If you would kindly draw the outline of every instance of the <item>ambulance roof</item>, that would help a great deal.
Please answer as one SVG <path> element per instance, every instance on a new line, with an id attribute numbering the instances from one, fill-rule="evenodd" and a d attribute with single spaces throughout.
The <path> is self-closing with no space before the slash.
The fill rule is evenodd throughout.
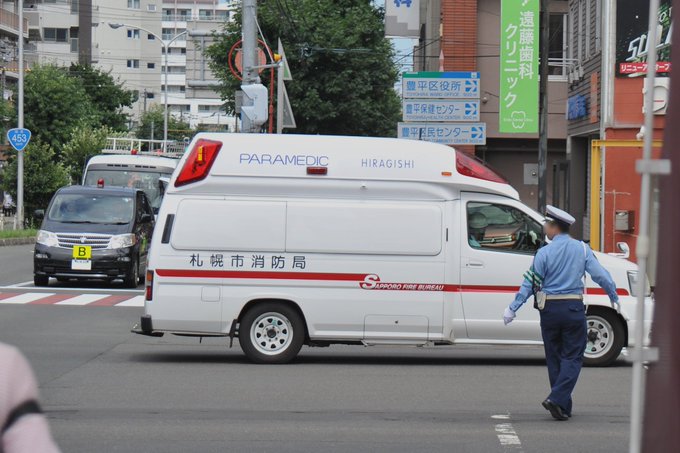
<path id="1" fill-rule="evenodd" d="M 210 169 L 211 176 L 241 176 L 295 178 L 311 178 L 427 182 L 449 186 L 454 185 L 461 190 L 496 193 L 518 199 L 518 193 L 501 177 L 472 157 L 457 152 L 451 147 L 423 141 L 383 138 L 281 134 L 198 133 L 187 149 L 192 150 L 199 140 L 212 140 L 224 143 Z M 327 173 L 323 175 L 311 175 L 307 172 L 310 167 Z M 191 152 L 187 152 L 180 161 L 178 175 Z"/>
<path id="2" fill-rule="evenodd" d="M 173 169 L 178 165 L 179 160 L 165 157 L 156 156 L 126 155 L 102 154 L 94 156 L 88 161 L 87 166 L 88 168 L 93 165 L 110 165 L 136 167 L 150 167 L 157 167 Z"/>

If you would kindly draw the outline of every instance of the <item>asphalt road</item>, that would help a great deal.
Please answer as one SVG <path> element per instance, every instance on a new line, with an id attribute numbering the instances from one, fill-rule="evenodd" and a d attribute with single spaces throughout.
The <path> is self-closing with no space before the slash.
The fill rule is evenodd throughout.
<path id="1" fill-rule="evenodd" d="M 236 343 L 231 350 L 224 339 L 199 340 L 179 337 L 146 338 L 128 332 L 143 311 L 139 308 L 119 307 L 0 304 L 0 340 L 18 346 L 33 364 L 41 386 L 42 401 L 56 439 L 64 452 L 228 452 L 467 452 L 618 452 L 627 450 L 631 368 L 622 361 L 607 369 L 585 369 L 575 393 L 574 417 L 566 422 L 555 422 L 539 404 L 549 391 L 541 348 L 525 347 L 460 347 L 439 349 L 339 346 L 321 349 L 304 348 L 295 364 L 280 366 L 254 365 L 246 361 Z M 30 247 L 0 247 L 0 278 L 4 285 L 30 281 L 32 268 L 23 261 L 30 260 Z M 104 291 L 90 285 L 81 292 Z"/>
<path id="2" fill-rule="evenodd" d="M 473 347 L 438 349 L 335 347 L 324 349 L 304 349 L 297 363 L 284 366 L 258 366 L 246 362 L 238 347 L 228 350 L 224 340 L 198 340 L 175 337 L 145 338 L 128 333 L 142 311 L 136 308 L 68 307 L 0 305 L 0 340 L 19 346 L 31 360 L 39 378 L 43 401 L 56 439 L 65 452 L 113 451 L 176 452 L 196 451 L 349 452 L 365 451 L 492 452 L 514 451 L 537 452 L 623 452 L 627 445 L 630 370 L 625 364 L 605 369 L 585 369 L 576 392 L 573 419 L 555 423 L 539 405 L 548 390 L 541 350 L 535 348 Z M 502 446 L 497 431 L 516 433 L 519 444 Z"/>

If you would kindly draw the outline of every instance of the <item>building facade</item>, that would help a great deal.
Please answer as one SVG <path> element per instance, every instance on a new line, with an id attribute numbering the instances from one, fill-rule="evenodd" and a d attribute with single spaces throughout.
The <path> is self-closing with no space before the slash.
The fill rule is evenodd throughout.
<path id="1" fill-rule="evenodd" d="M 500 20 L 501 0 L 422 0 L 421 5 L 421 30 L 419 42 L 414 51 L 414 71 L 479 71 L 481 80 L 481 121 L 487 124 L 487 142 L 485 146 L 462 147 L 464 151 L 472 152 L 502 174 L 519 191 L 521 199 L 530 206 L 536 206 L 538 201 L 538 181 L 537 176 L 538 134 L 509 134 L 499 132 L 499 105 L 501 30 Z M 567 135 L 565 114 L 567 90 L 565 26 L 567 22 L 567 1 L 551 0 L 549 4 L 551 17 L 550 24 L 550 76 L 548 86 L 549 118 L 548 123 L 549 147 L 547 174 L 547 203 L 562 204 L 557 198 L 564 198 L 566 182 L 561 174 L 566 158 L 566 139 Z"/>

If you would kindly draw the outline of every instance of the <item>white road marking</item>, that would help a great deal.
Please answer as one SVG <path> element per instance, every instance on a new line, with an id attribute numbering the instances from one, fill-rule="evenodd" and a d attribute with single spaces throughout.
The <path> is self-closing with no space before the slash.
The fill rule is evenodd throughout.
<path id="1" fill-rule="evenodd" d="M 34 283 L 32 279 L 31 281 L 21 282 L 23 283 L 18 283 L 11 285 L 8 286 L 8 288 L 13 288 L 22 287 L 30 285 Z"/>
<path id="2" fill-rule="evenodd" d="M 521 442 L 514 428 L 510 422 L 510 414 L 500 415 L 493 415 L 491 418 L 495 420 L 504 421 L 503 423 L 497 423 L 495 426 L 495 431 L 504 452 L 523 452 Z"/>
<path id="3" fill-rule="evenodd" d="M 51 287 L 39 288 L 31 288 L 32 290 L 39 291 L 46 291 L 55 294 L 53 293 L 67 292 L 71 293 L 76 292 L 80 292 L 105 293 L 109 295 L 112 293 L 121 293 L 140 294 L 144 294 L 144 290 L 120 289 L 96 288 L 89 288 L 67 287 L 62 288 L 60 287 Z M 0 293 L 4 290 L 10 290 L 15 289 L 19 286 L 0 286 Z M 34 282 L 30 282 L 31 284 Z"/>
<path id="4" fill-rule="evenodd" d="M 109 296 L 106 294 L 82 294 L 56 303 L 55 305 L 86 305 Z"/>
<path id="5" fill-rule="evenodd" d="M 143 307 L 144 305 L 144 296 L 136 296 L 123 302 L 119 303 L 114 306 L 118 307 Z"/>
<path id="6" fill-rule="evenodd" d="M 0 300 L 0 304 L 25 304 L 47 297 L 54 295 L 56 293 L 49 293 L 39 292 L 41 293 L 33 292 L 28 292 L 16 296 L 10 297 L 6 299 Z"/>

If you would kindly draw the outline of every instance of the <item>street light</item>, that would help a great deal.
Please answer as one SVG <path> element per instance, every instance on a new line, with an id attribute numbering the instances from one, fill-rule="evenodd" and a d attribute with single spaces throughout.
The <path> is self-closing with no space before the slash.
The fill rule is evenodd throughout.
<path id="1" fill-rule="evenodd" d="M 165 88 L 164 99 L 164 116 L 163 139 L 163 149 L 165 152 L 167 148 L 168 132 L 168 59 L 169 47 L 173 42 L 187 33 L 187 31 L 182 32 L 173 37 L 170 41 L 165 42 L 163 38 L 155 33 L 147 29 L 134 25 L 119 23 L 113 23 L 109 22 L 108 25 L 113 29 L 117 29 L 123 27 L 140 30 L 153 36 L 160 41 L 164 48 L 165 61 L 164 68 L 164 84 Z"/>

